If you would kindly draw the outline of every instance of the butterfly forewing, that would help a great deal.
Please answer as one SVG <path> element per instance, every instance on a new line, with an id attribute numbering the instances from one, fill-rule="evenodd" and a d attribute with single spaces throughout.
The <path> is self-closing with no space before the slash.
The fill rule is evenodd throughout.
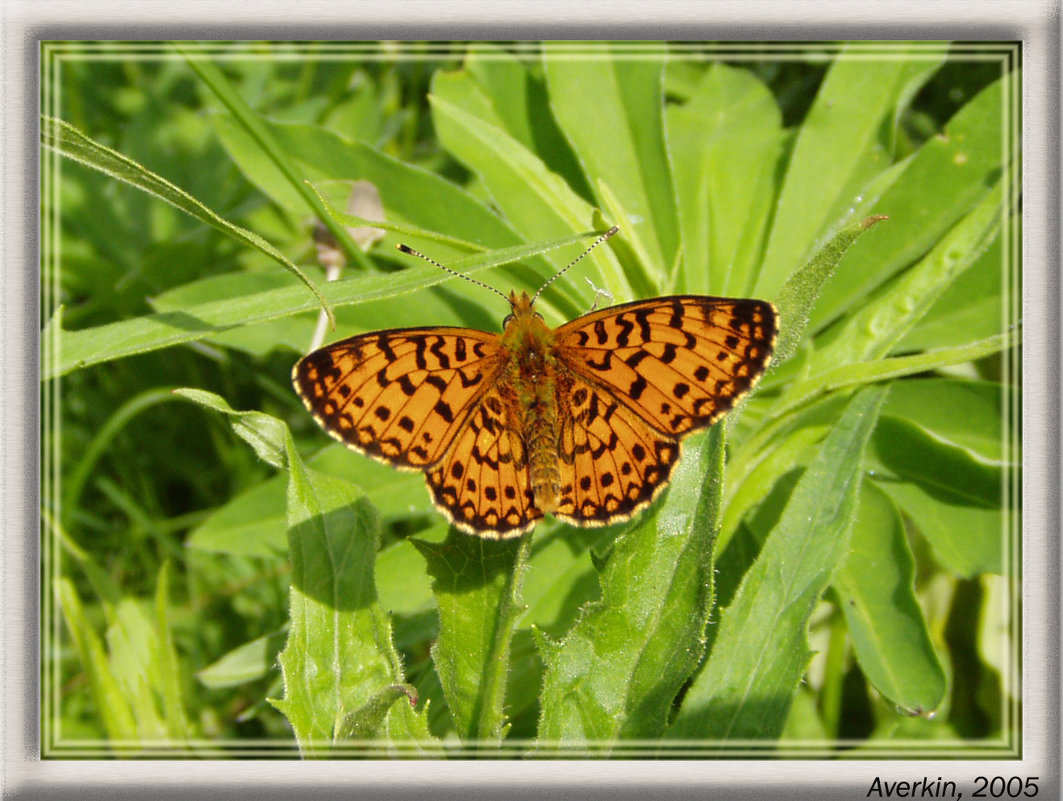
<path id="1" fill-rule="evenodd" d="M 496 375 L 499 361 L 498 336 L 470 329 L 441 327 L 420 329 L 404 329 L 367 334 L 344 340 L 311 353 L 298 362 L 293 371 L 293 384 L 315 419 L 333 437 L 366 454 L 404 468 L 421 469 L 440 460 Z"/>
<path id="2" fill-rule="evenodd" d="M 556 332 L 559 356 L 573 372 L 609 392 L 662 434 L 678 436 L 713 423 L 751 389 L 769 363 L 777 332 L 777 315 L 772 304 L 763 301 L 692 296 L 675 296 L 635 302 L 588 314 L 560 327 Z"/>

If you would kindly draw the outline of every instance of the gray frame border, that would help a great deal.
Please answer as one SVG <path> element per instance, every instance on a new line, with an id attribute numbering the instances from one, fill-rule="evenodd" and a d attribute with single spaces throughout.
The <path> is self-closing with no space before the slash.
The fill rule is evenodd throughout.
<path id="1" fill-rule="evenodd" d="M 276 797 L 309 790 L 321 797 L 444 798 L 515 792 L 523 797 L 545 797 L 572 790 L 593 799 L 627 792 L 696 797 L 725 789 L 729 798 L 866 797 L 872 779 L 950 778 L 970 794 L 975 776 L 1039 776 L 1042 797 L 1059 797 L 1060 727 L 1060 466 L 1060 0 L 896 2 L 873 4 L 841 0 L 803 0 L 772 3 L 732 0 L 711 5 L 688 0 L 648 3 L 565 0 L 506 4 L 493 0 L 368 0 L 349 6 L 306 0 L 297 4 L 278 0 L 210 5 L 194 0 L 180 7 L 143 0 L 105 0 L 86 5 L 73 0 L 0 0 L 3 28 L 3 143 L 2 310 L 4 374 L 22 378 L 3 385 L 0 463 L 3 504 L 0 525 L 0 793 L 10 798 L 181 797 Z M 40 761 L 37 741 L 39 596 L 38 591 L 39 438 L 38 171 L 39 39 L 329 39 L 339 32 L 349 39 L 635 38 L 640 39 L 958 39 L 1023 41 L 1023 318 L 1024 540 L 1023 757 L 1022 761 L 872 762 L 776 761 L 767 772 L 758 761 L 573 762 L 202 762 L 192 771 L 187 761 Z"/>

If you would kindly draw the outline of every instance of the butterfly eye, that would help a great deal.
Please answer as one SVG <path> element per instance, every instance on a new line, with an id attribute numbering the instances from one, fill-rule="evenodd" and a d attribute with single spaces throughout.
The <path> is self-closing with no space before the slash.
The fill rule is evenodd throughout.
<path id="1" fill-rule="evenodd" d="M 534 316 L 540 320 L 542 320 L 544 319 L 542 315 L 536 312 Z"/>
<path id="2" fill-rule="evenodd" d="M 508 314 L 503 321 L 503 329 L 505 329 L 514 318 L 514 314 Z"/>

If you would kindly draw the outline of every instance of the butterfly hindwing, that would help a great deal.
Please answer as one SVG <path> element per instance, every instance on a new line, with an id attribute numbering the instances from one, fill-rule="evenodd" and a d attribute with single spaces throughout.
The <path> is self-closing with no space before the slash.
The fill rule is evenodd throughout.
<path id="1" fill-rule="evenodd" d="M 499 360 L 498 336 L 472 329 L 441 327 L 385 331 L 352 337 L 313 352 L 298 362 L 293 370 L 293 382 L 302 399 L 319 424 L 333 437 L 368 455 L 404 468 L 421 469 L 434 463 L 442 457 L 497 372 Z"/>
<path id="2" fill-rule="evenodd" d="M 776 337 L 777 315 L 772 305 L 764 301 L 677 295 L 624 304 L 585 315 L 560 327 L 556 332 L 560 357 L 573 372 L 611 393 L 662 434 L 677 436 L 714 423 L 754 386 L 768 364 Z"/>
<path id="3" fill-rule="evenodd" d="M 559 422 L 559 458 L 561 473 L 559 503 L 555 516 L 573 524 L 585 526 L 603 525 L 630 517 L 636 510 L 648 504 L 667 482 L 679 452 L 678 441 L 655 431 L 626 406 L 608 394 L 581 380 L 575 380 L 565 388 L 564 396 L 559 399 L 562 410 Z"/>
<path id="4" fill-rule="evenodd" d="M 523 441 L 514 423 L 511 402 L 495 388 L 489 388 L 470 415 L 443 460 L 425 474 L 434 501 L 459 528 L 487 538 L 505 538 L 518 535 L 531 528 L 543 515 L 535 506 L 529 483 L 528 468 Z"/>

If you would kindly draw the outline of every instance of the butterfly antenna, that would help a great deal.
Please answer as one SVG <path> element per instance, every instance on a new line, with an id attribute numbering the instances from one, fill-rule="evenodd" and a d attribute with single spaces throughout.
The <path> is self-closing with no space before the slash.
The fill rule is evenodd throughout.
<path id="1" fill-rule="evenodd" d="M 494 287 L 450 268 L 402 243 L 398 243 L 396 248 L 404 253 L 418 257 L 428 262 L 453 275 L 464 279 L 472 283 L 496 293 L 508 301 L 509 300 L 506 295 Z"/>
<path id="2" fill-rule="evenodd" d="M 568 270 L 585 257 L 596 247 L 610 237 L 618 232 L 618 226 L 614 226 L 601 235 L 581 254 L 561 270 L 554 275 L 541 286 L 532 299 L 533 304 L 546 288 Z"/>

